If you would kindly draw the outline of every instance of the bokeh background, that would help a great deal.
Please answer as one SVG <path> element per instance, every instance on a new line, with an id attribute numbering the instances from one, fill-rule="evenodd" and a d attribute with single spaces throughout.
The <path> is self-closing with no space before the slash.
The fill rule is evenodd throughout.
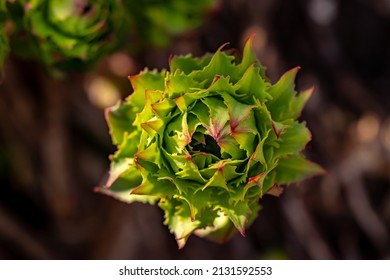
<path id="1" fill-rule="evenodd" d="M 5 63 L 5 74 L 0 85 L 0 259 L 390 259 L 390 0 L 220 0 L 208 13 L 201 27 L 173 37 L 167 48 L 146 47 L 136 54 L 120 51 L 104 58 L 92 71 L 71 73 L 56 79 L 39 63 L 10 56 Z M 261 62 L 267 66 L 267 74 L 274 83 L 285 71 L 298 65 L 302 67 L 297 80 L 297 89 L 303 90 L 313 85 L 317 87 L 302 116 L 314 136 L 307 148 L 306 155 L 326 168 L 328 174 L 286 188 L 281 198 L 266 196 L 262 200 L 263 209 L 254 224 L 247 230 L 246 237 L 237 236 L 225 244 L 217 244 L 192 236 L 183 250 L 178 250 L 174 237 L 163 224 L 163 212 L 157 207 L 140 204 L 127 205 L 93 191 L 94 187 L 102 184 L 107 177 L 109 163 L 108 156 L 116 149 L 111 143 L 104 117 L 104 108 L 127 96 L 132 90 L 127 78 L 128 74 L 135 74 L 145 67 L 161 69 L 168 67 L 169 54 L 186 54 L 201 55 L 205 52 L 213 52 L 223 43 L 230 42 L 230 47 L 241 49 L 248 36 L 255 32 L 254 48 Z"/>

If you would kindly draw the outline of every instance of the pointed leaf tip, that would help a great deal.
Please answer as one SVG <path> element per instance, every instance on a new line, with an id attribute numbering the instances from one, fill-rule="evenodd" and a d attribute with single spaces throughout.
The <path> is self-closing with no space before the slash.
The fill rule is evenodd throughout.
<path id="1" fill-rule="evenodd" d="M 277 167 L 275 168 L 276 174 L 275 180 L 280 184 L 289 184 L 298 182 L 311 177 L 325 174 L 326 170 L 319 165 L 313 162 L 308 160 L 301 155 L 292 155 L 285 158 L 280 159 Z"/>
<path id="2" fill-rule="evenodd" d="M 226 47 L 228 45 L 230 45 L 230 42 L 227 42 L 223 44 L 218 48 L 217 52 L 223 51 L 221 50 Z"/>
<path id="3" fill-rule="evenodd" d="M 283 188 L 277 184 L 275 181 L 274 185 L 265 193 L 276 197 L 279 197 L 283 192 Z"/>
<path id="4" fill-rule="evenodd" d="M 245 43 L 244 46 L 248 46 L 247 45 L 250 47 L 252 47 L 254 39 L 256 35 L 256 33 L 251 33 Z"/>

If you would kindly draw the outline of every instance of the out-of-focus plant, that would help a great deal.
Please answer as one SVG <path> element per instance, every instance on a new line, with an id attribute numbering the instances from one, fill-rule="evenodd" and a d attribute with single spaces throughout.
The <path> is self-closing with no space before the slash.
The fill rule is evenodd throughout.
<path id="1" fill-rule="evenodd" d="M 65 0 L 38 0 L 26 1 L 27 0 L 14 4 L 20 6 L 15 8 L 15 14 L 17 14 L 19 22 L 16 26 L 17 32 L 13 38 L 14 41 L 13 48 L 17 53 L 22 55 L 40 59 L 45 64 L 51 66 L 56 66 L 62 68 L 79 68 L 93 63 L 104 55 L 114 50 L 122 38 L 129 22 L 120 1 L 115 0 L 101 1 Z"/>
<path id="2" fill-rule="evenodd" d="M 137 75 L 129 77 L 134 91 L 124 102 L 106 110 L 106 115 L 112 139 L 118 150 L 111 158 L 110 176 L 106 184 L 100 191 L 129 203 L 136 201 L 156 203 L 165 211 L 165 223 L 176 236 L 179 247 L 183 247 L 192 233 L 218 241 L 225 241 L 238 231 L 244 236 L 245 229 L 256 217 L 260 208 L 259 200 L 266 194 L 278 196 L 282 193 L 281 185 L 291 184 L 323 172 L 322 168 L 306 159 L 301 152 L 312 137 L 304 122 L 296 121 L 312 92 L 312 88 L 297 94 L 294 89 L 294 82 L 298 67 L 286 72 L 276 84 L 271 84 L 265 76 L 265 69 L 257 59 L 251 48 L 252 36 L 245 45 L 242 58 L 221 50 L 223 46 L 213 55 L 206 55 L 200 58 L 189 56 L 175 56 L 170 61 L 170 71 L 145 70 Z"/>
<path id="3" fill-rule="evenodd" d="M 9 49 L 8 43 L 8 39 L 6 35 L 5 25 L 6 17 L 6 4 L 5 0 L 0 0 L 0 74 L 1 74 L 5 57 L 7 56 Z"/>
<path id="4" fill-rule="evenodd" d="M 207 11 L 212 5 L 215 0 L 203 0 L 192 3 L 185 0 L 171 0 L 167 1 L 155 0 L 126 1 L 116 0 L 98 0 L 94 1 L 84 0 L 22 0 L 8 2 L 7 20 L 13 23 L 13 31 L 11 42 L 13 52 L 25 57 L 37 59 L 48 66 L 63 69 L 81 69 L 90 67 L 102 57 L 120 48 L 127 48 L 132 51 L 136 51 L 145 46 L 152 46 L 165 47 L 169 42 L 171 36 L 196 27 L 202 22 Z M 5 9 L 5 0 L 1 0 L 0 9 Z M 5 21 L 5 12 L 3 17 Z"/>
<path id="5" fill-rule="evenodd" d="M 177 35 L 195 27 L 200 26 L 209 10 L 215 1 L 216 0 L 200 0 L 196 1 L 176 0 L 141 0 L 137 1 L 126 1 L 124 2 L 128 11 L 133 16 L 134 20 L 133 24 L 137 26 L 135 32 L 140 37 L 140 41 L 144 44 L 162 47 L 166 46 L 173 35 Z"/>

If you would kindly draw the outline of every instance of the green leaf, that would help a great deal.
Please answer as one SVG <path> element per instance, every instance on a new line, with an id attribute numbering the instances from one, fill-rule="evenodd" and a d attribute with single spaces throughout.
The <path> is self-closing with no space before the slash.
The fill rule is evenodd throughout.
<path id="1" fill-rule="evenodd" d="M 168 118 L 172 116 L 172 112 L 173 110 L 176 106 L 175 102 L 173 100 L 165 98 L 163 98 L 163 99 L 159 101 L 152 104 L 151 105 L 152 110 L 154 114 L 158 117 L 162 119 L 164 118 Z"/>
<path id="2" fill-rule="evenodd" d="M 281 77 L 277 83 L 269 88 L 268 91 L 273 98 L 267 103 L 267 106 L 272 115 L 272 119 L 279 122 L 292 117 L 292 112 L 291 111 L 290 104 L 292 101 L 295 94 L 295 83 L 294 83 L 296 75 L 300 67 L 296 67 L 287 72 Z"/>
<path id="3" fill-rule="evenodd" d="M 178 178 L 186 180 L 190 180 L 202 184 L 206 181 L 202 176 L 199 171 L 198 166 L 190 154 L 182 155 L 173 155 L 166 153 L 165 156 L 170 164 L 170 166 L 173 170 Z"/>
<path id="4" fill-rule="evenodd" d="M 147 146 L 145 149 L 139 147 L 139 151 L 135 154 L 134 158 L 136 165 L 137 163 L 138 168 L 144 168 L 146 171 L 151 172 L 156 172 L 158 169 L 163 167 L 163 164 L 161 156 L 160 144 L 158 140 L 156 140 L 156 141 Z M 140 144 L 142 147 L 142 140 Z"/>
<path id="5" fill-rule="evenodd" d="M 132 158 L 121 158 L 123 159 L 116 160 L 111 162 L 110 175 L 105 186 L 107 188 L 111 187 L 119 178 L 126 180 L 127 187 L 130 189 L 134 188 L 139 185 L 142 179 L 141 174 L 137 169 Z"/>
<path id="6" fill-rule="evenodd" d="M 195 106 L 192 108 L 191 113 L 195 115 L 199 120 L 204 127 L 206 127 L 210 126 L 210 121 L 209 110 L 208 106 L 206 106 L 204 102 L 197 102 Z"/>
<path id="7" fill-rule="evenodd" d="M 160 90 L 160 91 L 164 90 L 164 84 L 165 86 L 164 78 L 165 74 L 164 72 L 150 71 L 145 70 L 137 75 L 129 76 L 130 81 L 134 90 L 133 94 L 129 97 L 127 102 L 136 107 L 139 113 L 145 105 L 145 94 L 146 90 L 152 91 L 155 90 L 155 91 Z"/>
<path id="8" fill-rule="evenodd" d="M 226 105 L 228 109 L 229 117 L 229 121 L 231 129 L 232 130 L 234 131 L 235 129 L 241 122 L 249 117 L 253 108 L 255 107 L 254 105 L 250 105 L 244 104 L 238 101 L 233 97 L 229 94 L 222 94 L 222 96 Z M 256 129 L 252 127 L 251 130 L 257 131 L 256 130 Z"/>
<path id="9" fill-rule="evenodd" d="M 144 106 L 142 111 L 138 113 L 133 124 L 136 126 L 140 127 L 142 123 L 148 122 L 149 121 L 154 117 L 154 113 L 152 108 L 152 104 L 155 103 L 161 99 L 162 95 L 162 91 L 158 90 L 145 90 L 144 95 Z"/>
<path id="10" fill-rule="evenodd" d="M 161 198 L 170 197 L 177 193 L 175 185 L 170 181 L 160 176 L 160 178 L 154 174 L 144 172 L 143 177 L 142 183 L 137 186 L 136 188 L 131 191 L 131 194 L 142 195 L 152 196 L 157 198 Z"/>
<path id="11" fill-rule="evenodd" d="M 241 235 L 245 236 L 245 228 L 248 221 L 248 216 L 250 215 L 251 211 L 247 202 L 246 201 L 242 202 L 240 201 L 234 205 L 233 205 L 228 202 L 228 198 L 224 197 L 226 198 L 220 202 L 222 203 L 216 207 L 221 210 L 231 221 L 237 229 L 241 234 Z"/>
<path id="12" fill-rule="evenodd" d="M 170 62 L 169 60 L 170 68 L 170 72 L 173 73 L 177 73 L 177 69 L 178 70 L 186 75 L 190 74 L 193 71 L 200 70 L 210 63 L 212 56 L 213 55 L 206 55 L 199 59 L 200 58 L 195 58 L 190 55 L 185 55 L 187 56 L 177 56 L 171 57 Z"/>
<path id="13" fill-rule="evenodd" d="M 113 161 L 122 159 L 123 158 L 133 158 L 136 153 L 138 150 L 138 146 L 140 139 L 140 131 L 134 131 L 130 134 L 129 135 L 126 131 L 122 142 L 118 146 L 118 150 L 111 158 Z"/>
<path id="14" fill-rule="evenodd" d="M 169 78 L 166 82 L 166 86 L 165 88 L 169 98 L 175 99 L 176 98 L 192 91 L 198 91 L 202 88 L 202 84 L 201 84 L 183 73 L 178 71 L 177 70 L 174 74 L 169 77 Z"/>
<path id="15" fill-rule="evenodd" d="M 255 34 L 252 34 L 248 39 L 245 44 L 243 52 L 243 57 L 241 62 L 239 65 L 239 75 L 242 76 L 247 69 L 252 65 L 256 65 L 254 66 L 261 68 L 260 73 L 262 77 L 264 76 L 265 72 L 265 68 L 261 65 L 256 56 L 252 48 L 252 45 Z"/>
<path id="16" fill-rule="evenodd" d="M 202 216 L 194 220 L 191 219 L 190 209 L 187 203 L 174 199 L 169 200 L 161 200 L 159 204 L 160 208 L 164 210 L 165 214 L 165 220 L 164 224 L 168 226 L 171 232 L 175 235 L 179 248 L 179 249 L 183 248 L 189 237 L 191 233 L 197 229 L 212 225 L 214 220 L 216 216 L 213 211 L 203 211 Z"/>
<path id="17" fill-rule="evenodd" d="M 175 197 L 185 201 L 187 202 L 190 208 L 190 216 L 192 221 L 193 221 L 198 218 L 205 209 L 209 207 L 211 203 L 210 203 L 212 195 L 212 191 L 209 189 L 201 190 L 194 188 L 188 188 L 187 193 L 182 193 L 175 196 Z"/>
<path id="18" fill-rule="evenodd" d="M 117 145 L 121 143 L 124 139 L 125 133 L 129 134 L 136 129 L 131 125 L 135 119 L 135 110 L 133 106 L 129 104 L 123 103 L 125 104 L 118 104 L 110 108 L 106 109 L 105 113 L 106 115 L 106 119 L 109 125 L 110 129 L 110 133 L 112 137 L 113 143 Z"/>
<path id="19" fill-rule="evenodd" d="M 223 95 L 221 96 L 227 95 L 224 93 L 227 93 L 238 98 L 240 95 L 236 93 L 237 87 L 230 82 L 230 76 L 225 77 L 218 75 L 216 75 L 212 83 L 207 90 L 208 90 L 209 93 L 214 94 Z"/>
<path id="20" fill-rule="evenodd" d="M 292 155 L 285 158 L 280 159 L 277 167 L 275 168 L 276 176 L 275 180 L 280 184 L 289 184 L 298 182 L 312 176 L 321 175 L 325 173 L 324 169 L 317 164 L 307 160 L 303 156 L 299 155 Z"/>
<path id="21" fill-rule="evenodd" d="M 129 194 L 127 188 L 126 190 L 125 184 L 120 184 L 121 187 L 117 189 L 115 188 L 120 185 L 116 185 L 109 189 L 101 188 L 97 188 L 95 191 L 99 192 L 106 195 L 114 198 L 118 200 L 129 204 L 131 203 L 138 202 L 151 204 L 155 204 L 158 200 L 158 198 L 153 196 Z"/>
<path id="22" fill-rule="evenodd" d="M 214 79 L 215 76 L 231 76 L 237 70 L 235 65 L 231 64 L 235 57 L 230 56 L 220 50 L 225 46 L 223 45 L 213 56 L 211 60 L 208 65 L 201 70 L 190 73 L 188 76 L 200 82 L 206 82 L 209 86 Z"/>
<path id="23" fill-rule="evenodd" d="M 227 125 L 229 118 L 228 110 L 222 100 L 216 97 L 206 97 L 203 101 L 207 106 L 209 110 L 210 123 L 207 129 L 206 133 L 215 139 L 216 142 L 218 143 L 220 139 L 227 135 L 229 133 L 229 129 Z"/>
<path id="24" fill-rule="evenodd" d="M 198 236 L 204 238 L 206 238 L 212 241 L 220 243 L 223 243 L 229 240 L 236 235 L 238 231 L 237 229 L 228 217 L 221 213 L 215 220 L 213 225 L 205 228 L 199 229 L 197 229 L 194 233 Z"/>
<path id="25" fill-rule="evenodd" d="M 282 134 L 281 134 L 279 139 L 280 143 L 280 147 L 277 151 L 278 155 L 285 156 L 291 154 L 297 153 L 304 149 L 306 145 L 311 139 L 311 134 L 304 123 L 293 122 L 289 127 L 288 126 Z"/>
<path id="26" fill-rule="evenodd" d="M 135 201 L 146 203 L 154 204 L 158 198 L 152 196 L 144 195 L 134 195 L 130 193 L 137 188 L 141 184 L 142 180 L 141 174 L 135 165 L 133 160 L 129 158 L 125 159 L 121 159 L 117 161 L 113 161 L 111 164 L 110 175 L 108 180 L 105 186 L 97 189 L 100 192 L 113 197 L 121 201 L 128 203 L 137 202 Z"/>
<path id="27" fill-rule="evenodd" d="M 267 163 L 265 159 L 264 152 L 264 147 L 265 141 L 266 141 L 271 130 L 268 130 L 266 134 L 263 137 L 257 146 L 252 156 L 251 155 L 251 160 L 257 161 L 258 162 L 267 167 Z"/>
<path id="28" fill-rule="evenodd" d="M 290 106 L 291 118 L 295 119 L 299 117 L 300 116 L 303 109 L 308 100 L 311 96 L 314 90 L 314 87 L 312 87 L 302 92 L 297 96 L 292 99 Z"/>
<path id="29" fill-rule="evenodd" d="M 175 103 L 177 106 L 181 111 L 181 112 L 190 111 L 196 103 L 194 102 L 197 100 L 205 97 L 208 96 L 208 92 L 204 90 L 200 91 L 199 91 L 188 93 L 187 93 L 174 99 Z"/>
<path id="30" fill-rule="evenodd" d="M 239 94 L 247 96 L 246 100 L 248 100 L 248 102 L 252 102 L 253 98 L 254 97 L 260 101 L 264 101 L 272 98 L 270 94 L 266 91 L 268 85 L 259 74 L 259 69 L 255 68 L 253 63 L 245 72 L 241 79 L 237 82 L 238 89 L 237 91 Z"/>
<path id="31" fill-rule="evenodd" d="M 260 173 L 255 176 L 249 178 L 248 181 L 243 190 L 241 200 L 243 201 L 247 192 L 250 188 L 255 187 L 259 189 L 260 195 L 260 199 L 263 195 L 264 191 L 264 181 L 266 177 L 269 172 L 263 172 L 261 173 Z"/>
<path id="32" fill-rule="evenodd" d="M 221 154 L 223 155 L 224 153 L 229 154 L 231 158 L 236 159 L 241 159 L 245 158 L 246 154 L 245 150 L 241 149 L 239 144 L 236 139 L 232 136 L 227 134 L 220 138 L 218 143 L 221 149 Z"/>

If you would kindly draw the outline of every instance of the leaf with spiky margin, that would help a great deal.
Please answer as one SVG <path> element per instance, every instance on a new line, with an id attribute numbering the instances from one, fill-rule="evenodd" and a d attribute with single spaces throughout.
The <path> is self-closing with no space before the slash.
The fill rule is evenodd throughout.
<path id="1" fill-rule="evenodd" d="M 138 75 L 129 77 L 135 92 L 124 102 L 109 110 L 107 116 L 113 141 L 118 147 L 118 152 L 113 156 L 109 182 L 104 190 L 108 191 L 111 187 L 122 200 L 124 185 L 128 183 L 129 201 L 144 196 L 148 199 L 155 198 L 165 213 L 165 223 L 176 237 L 179 247 L 183 247 L 192 233 L 215 240 L 224 241 L 238 231 L 244 236 L 245 229 L 255 218 L 260 208 L 259 201 L 265 194 L 279 196 L 282 192 L 282 185 L 300 181 L 307 177 L 323 173 L 320 167 L 304 158 L 302 151 L 310 140 L 311 135 L 304 122 L 296 121 L 311 94 L 311 89 L 296 95 L 294 81 L 298 68 L 288 71 L 274 86 L 268 81 L 263 68 L 251 49 L 252 37 L 246 43 L 242 60 L 219 48 L 213 56 L 207 55 L 201 59 L 190 56 L 171 57 L 170 62 L 171 72 L 145 70 Z"/>
<path id="2" fill-rule="evenodd" d="M 289 184 L 298 182 L 306 178 L 320 174 L 324 174 L 324 169 L 317 164 L 310 161 L 306 159 L 301 155 L 291 155 L 287 157 L 280 159 L 277 167 L 275 168 L 276 176 L 275 180 L 280 184 Z"/>

